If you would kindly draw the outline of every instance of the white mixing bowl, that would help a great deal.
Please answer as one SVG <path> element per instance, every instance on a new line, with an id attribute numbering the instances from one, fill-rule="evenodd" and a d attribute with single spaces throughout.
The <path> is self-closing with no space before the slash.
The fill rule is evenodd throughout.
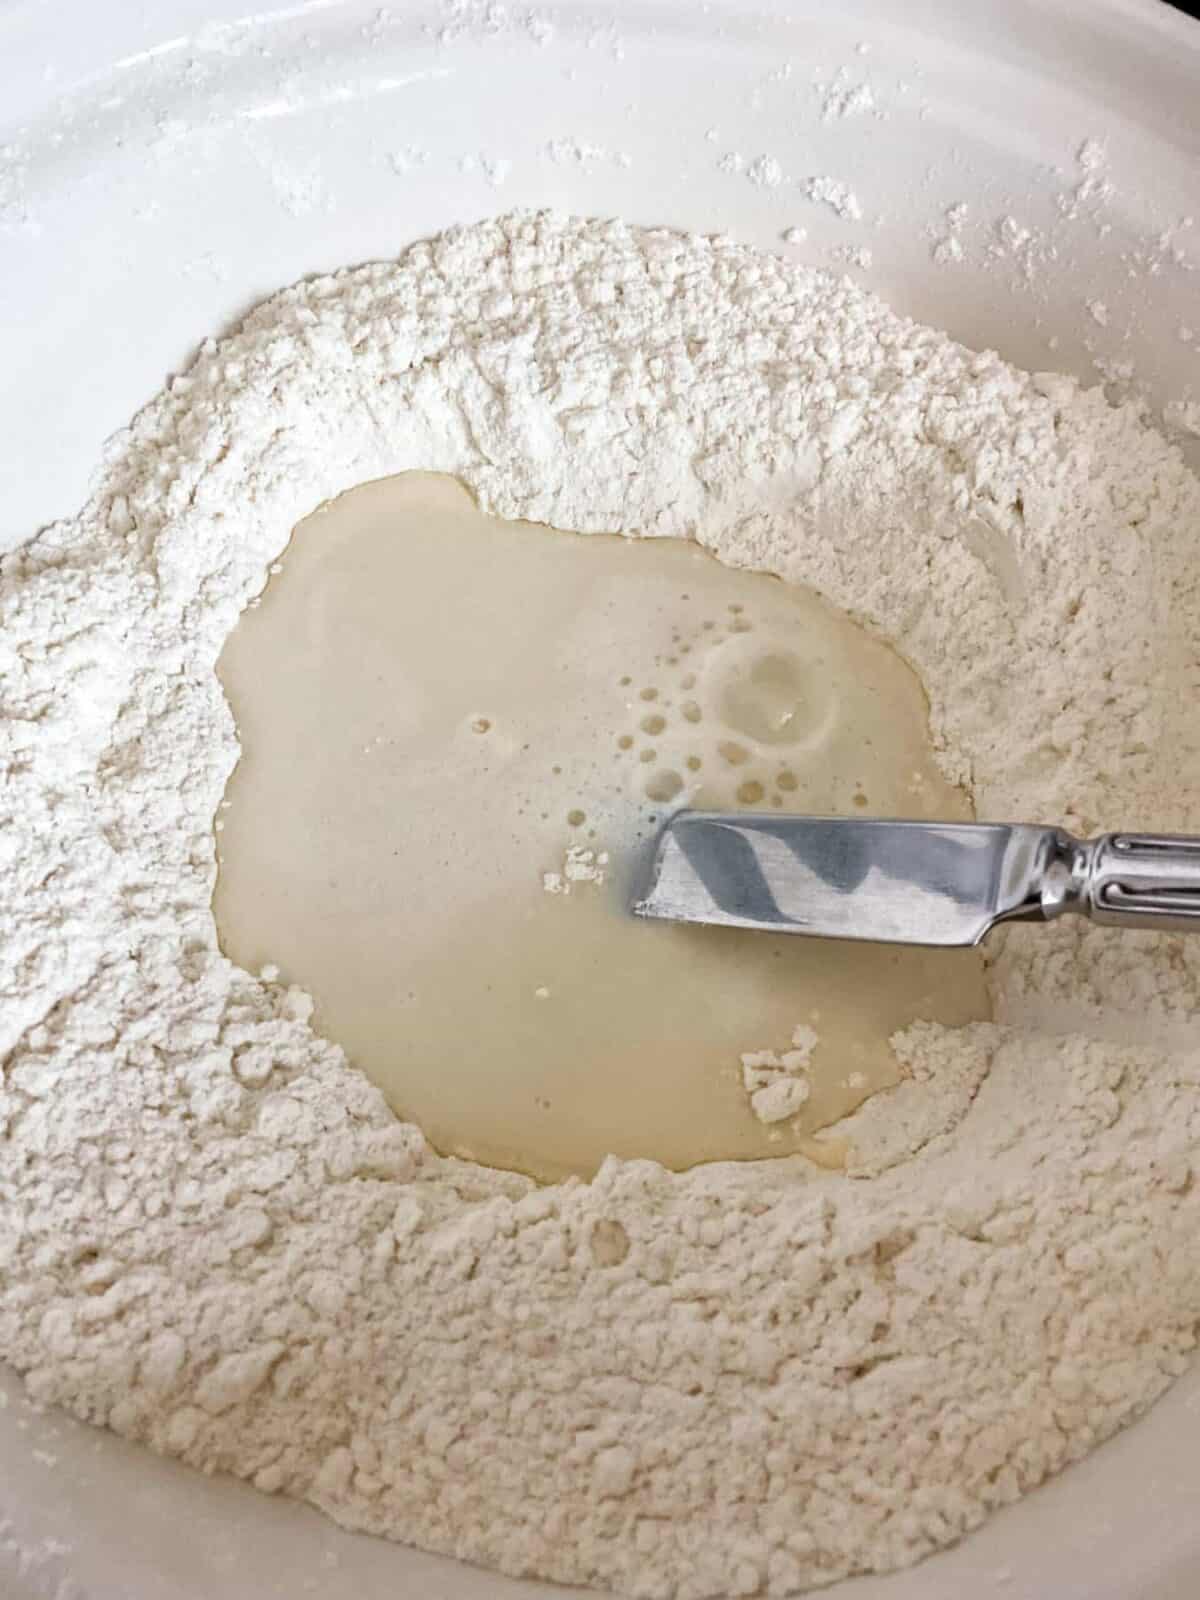
<path id="1" fill-rule="evenodd" d="M 1153 404 L 1200 397 L 1200 227 L 1183 222 L 1200 204 L 1200 26 L 1155 0 L 641 0 L 536 6 L 479 0 L 393 4 L 301 0 L 245 18 L 243 0 L 111 0 L 53 5 L 7 0 L 0 20 L 0 551 L 79 504 L 101 445 L 196 347 L 264 294 L 304 274 L 393 253 L 418 235 L 515 206 L 546 206 L 729 233 L 824 267 L 853 271 L 901 309 L 1022 364 L 1130 386 Z M 12 1600 L 78 1594 L 97 1600 L 259 1600 L 287 1596 L 472 1600 L 557 1594 L 340 1531 L 312 1511 L 188 1471 L 54 1415 L 34 1416 L 11 1374 L 0 1389 L 0 1593 Z M 1187 1378 L 1144 1421 L 952 1551 L 908 1573 L 844 1585 L 846 1600 L 960 1600 L 960 1596 L 1170 1600 L 1200 1593 L 1198 1382 Z M 795 183 L 755 183 L 744 168 L 771 156 L 789 180 L 828 174 L 848 184 L 863 205 L 860 222 L 805 200 Z M 1075 193 L 1090 169 L 1078 159 L 1087 140 L 1103 144 L 1109 194 Z M 870 84 L 875 109 L 839 116 L 840 84 Z"/>

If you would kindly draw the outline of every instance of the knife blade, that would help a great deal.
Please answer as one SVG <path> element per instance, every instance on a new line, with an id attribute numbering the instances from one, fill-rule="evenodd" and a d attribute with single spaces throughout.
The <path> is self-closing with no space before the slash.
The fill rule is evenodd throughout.
<path id="1" fill-rule="evenodd" d="M 719 813 L 681 811 L 663 825 L 634 898 L 633 911 L 640 917 L 847 939 L 947 947 L 977 945 L 999 922 L 1045 920 L 1072 910 L 1109 924 L 1174 929 L 1200 929 L 1200 839 L 1187 836 L 1112 834 L 1087 842 L 1053 826 Z"/>

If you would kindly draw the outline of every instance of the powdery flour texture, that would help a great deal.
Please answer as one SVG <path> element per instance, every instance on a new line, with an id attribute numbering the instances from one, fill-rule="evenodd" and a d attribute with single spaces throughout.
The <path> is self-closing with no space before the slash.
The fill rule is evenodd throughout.
<path id="1" fill-rule="evenodd" d="M 308 998 L 222 958 L 211 918 L 214 815 L 239 748 L 213 669 L 222 643 L 301 516 L 354 483 L 413 468 L 457 474 L 492 511 L 573 529 L 695 539 L 726 560 L 813 585 L 895 643 L 925 678 L 941 758 L 989 817 L 1182 829 L 1198 827 L 1196 482 L 1140 417 L 1061 377 L 1025 374 L 896 316 L 860 289 L 725 241 L 525 214 L 447 233 L 400 258 L 287 289 L 197 358 L 109 449 L 86 508 L 3 561 L 3 1079 L 0 1094 L 0 1353 L 24 1373 L 31 1394 L 186 1461 L 314 1502 L 342 1522 L 502 1568 L 652 1597 L 774 1594 L 905 1563 L 953 1540 L 1136 1417 L 1188 1364 L 1200 1315 L 1198 941 L 1062 924 L 1013 930 L 991 945 L 996 1022 L 952 1033 L 927 1023 L 895 1041 L 909 1077 L 849 1119 L 849 1171 L 826 1173 L 799 1160 L 671 1172 L 613 1159 L 594 1180 L 549 1187 L 436 1155 L 311 1024 Z"/>

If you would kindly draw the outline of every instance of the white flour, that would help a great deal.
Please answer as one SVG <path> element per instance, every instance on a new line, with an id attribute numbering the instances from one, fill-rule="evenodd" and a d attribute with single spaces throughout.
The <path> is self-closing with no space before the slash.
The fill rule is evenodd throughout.
<path id="1" fill-rule="evenodd" d="M 807 1075 L 812 1052 L 819 1040 L 816 1030 L 801 1022 L 792 1032 L 792 1049 L 779 1053 L 768 1049 L 743 1053 L 740 1058 L 743 1088 L 748 1096 L 753 1113 L 762 1123 L 771 1124 L 793 1117 L 810 1097 L 811 1088 Z"/>
<path id="2" fill-rule="evenodd" d="M 914 1028 L 896 1042 L 910 1077 L 849 1118 L 850 1177 L 792 1161 L 669 1173 L 650 1163 L 608 1163 L 595 1181 L 551 1188 L 437 1156 L 310 1025 L 307 997 L 230 966 L 213 939 L 213 819 L 238 747 L 212 668 L 223 640 L 304 513 L 357 482 L 416 467 L 459 475 L 496 512 L 577 528 L 696 538 L 726 559 L 813 584 L 894 640 L 925 678 L 947 771 L 973 781 L 981 816 L 1183 828 L 1200 826 L 1196 717 L 1198 487 L 1163 440 L 1065 377 L 1030 377 L 894 316 L 861 289 L 723 241 L 520 215 L 449 234 L 401 258 L 286 290 L 199 358 L 110 448 L 87 507 L 3 562 L 1 653 L 6 799 L 0 837 L 4 914 L 0 1115 L 0 1353 L 25 1373 L 30 1393 L 195 1464 L 315 1501 L 343 1522 L 516 1571 L 659 1597 L 772 1594 L 907 1562 L 955 1538 L 1138 1415 L 1186 1365 L 1200 1317 L 1200 1190 L 1192 1179 L 1200 1124 L 1200 942 L 1066 925 L 1014 931 L 993 945 L 998 1025 Z"/>
<path id="3" fill-rule="evenodd" d="M 543 888 L 546 893 L 558 895 L 570 895 L 573 885 L 588 884 L 600 885 L 606 881 L 609 854 L 605 850 L 597 851 L 581 846 L 571 846 L 565 852 L 562 871 L 550 871 L 543 874 Z"/>

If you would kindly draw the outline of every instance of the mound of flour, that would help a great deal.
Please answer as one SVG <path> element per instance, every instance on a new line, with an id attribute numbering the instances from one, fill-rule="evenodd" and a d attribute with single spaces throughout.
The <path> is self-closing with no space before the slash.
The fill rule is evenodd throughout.
<path id="1" fill-rule="evenodd" d="M 215 944 L 213 819 L 239 748 L 213 669 L 222 643 L 301 517 L 352 484 L 415 467 L 458 475 L 490 510 L 574 529 L 697 539 L 725 560 L 812 584 L 895 642 L 924 677 L 946 771 L 973 784 L 980 816 L 1197 828 L 1198 485 L 1140 417 L 1061 377 L 1027 375 L 895 316 L 863 290 L 722 240 L 525 214 L 455 231 L 382 263 L 289 288 L 196 358 L 110 447 L 85 509 L 2 562 L 3 966 L 0 972 L 0 1354 L 23 1372 L 31 1394 L 186 1461 L 317 1503 L 341 1522 L 504 1568 L 651 1597 L 777 1594 L 907 1562 L 954 1539 L 1137 1416 L 1187 1364 L 1199 1318 L 1200 942 L 1067 925 L 1013 931 L 992 946 L 997 1022 L 953 1033 L 926 1024 L 896 1040 L 909 1077 L 851 1118 L 848 1173 L 788 1162 L 703 1167 L 683 1175 L 612 1159 L 593 1182 L 547 1187 L 436 1155 L 311 1023 L 307 997 L 225 961 Z"/>

